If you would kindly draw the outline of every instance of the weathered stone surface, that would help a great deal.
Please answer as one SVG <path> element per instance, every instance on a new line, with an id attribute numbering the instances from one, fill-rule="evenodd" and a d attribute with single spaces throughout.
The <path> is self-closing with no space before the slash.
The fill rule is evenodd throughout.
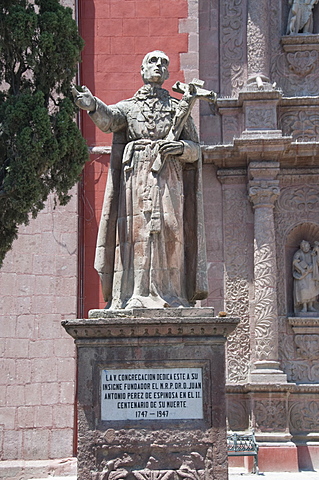
<path id="1" fill-rule="evenodd" d="M 319 242 L 315 241 L 314 246 L 312 250 L 309 242 L 303 239 L 300 245 L 300 249 L 294 254 L 293 261 L 294 293 L 294 310 L 297 315 L 311 314 L 315 315 L 319 313 L 315 307 L 315 302 L 319 293 L 319 277 L 318 266 Z"/>
<path id="2" fill-rule="evenodd" d="M 226 338 L 239 322 L 239 318 L 214 317 L 212 308 L 183 309 L 136 309 L 131 312 L 126 310 L 92 312 L 95 318 L 63 322 L 64 327 L 75 339 L 78 350 L 78 393 L 79 443 L 78 464 L 79 480 L 101 480 L 109 478 L 123 478 L 145 480 L 161 478 L 174 479 L 208 477 L 220 480 L 227 480 L 227 466 L 225 408 L 225 362 L 224 353 Z M 202 369 L 202 385 L 197 385 L 202 394 L 202 414 L 184 420 L 162 417 L 155 419 L 141 416 L 132 420 L 102 420 L 101 407 L 101 371 L 106 370 L 119 376 L 113 382 L 122 381 L 118 373 L 124 370 L 124 378 L 130 371 L 137 372 L 150 371 L 152 376 L 159 371 L 189 371 L 193 369 Z M 170 387 L 159 382 L 153 387 L 144 387 L 133 402 L 132 397 L 140 389 L 127 386 L 120 390 L 122 403 L 134 403 L 134 407 L 148 412 L 143 392 L 152 391 L 153 398 L 147 397 L 147 402 L 158 402 L 157 406 L 168 411 L 179 399 L 173 401 L 167 400 L 173 394 L 175 399 L 179 388 L 172 382 Z M 185 375 L 185 388 L 192 388 Z M 106 391 L 110 391 L 106 378 Z M 154 398 L 163 398 L 160 402 Z"/>
<path id="3" fill-rule="evenodd" d="M 313 11 L 314 5 L 318 3 L 318 0 L 293 0 L 289 3 L 291 4 L 287 25 L 287 35 L 302 33 L 313 33 Z"/>
<path id="4" fill-rule="evenodd" d="M 130 99 L 108 107 L 85 87 L 79 92 L 74 88 L 75 103 L 81 108 L 88 111 L 93 121 L 103 132 L 114 133 L 111 164 L 97 242 L 95 266 L 101 278 L 104 297 L 111 309 L 153 308 L 193 306 L 197 300 L 206 298 L 208 289 L 202 197 L 201 163 L 199 153 L 199 143 L 196 131 L 190 116 L 190 112 L 197 98 L 202 98 L 215 102 L 216 94 L 202 89 L 202 82 L 195 80 L 188 85 L 177 82 L 175 90 L 184 95 L 179 102 L 171 97 L 161 86 L 168 77 L 169 59 L 163 52 L 155 51 L 146 55 L 142 63 L 141 72 L 145 85 Z"/>

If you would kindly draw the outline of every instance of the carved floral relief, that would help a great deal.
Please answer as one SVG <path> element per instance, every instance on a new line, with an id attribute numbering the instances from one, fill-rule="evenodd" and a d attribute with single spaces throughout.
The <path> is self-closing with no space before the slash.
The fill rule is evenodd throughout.
<path id="1" fill-rule="evenodd" d="M 317 141 L 319 138 L 319 111 L 307 108 L 300 109 L 284 109 L 279 118 L 279 123 L 284 135 L 291 135 L 295 141 L 296 140 L 305 142 L 312 141 Z"/>
<path id="2" fill-rule="evenodd" d="M 251 128 L 258 129 L 258 128 L 265 129 L 271 129 L 276 128 L 275 121 L 276 123 L 276 119 L 274 115 L 274 108 L 268 108 L 262 107 L 258 108 L 254 107 L 255 108 L 247 108 L 246 115 L 246 124 L 247 128 Z"/>
<path id="3" fill-rule="evenodd" d="M 295 341 L 297 348 L 297 356 L 304 359 L 315 360 L 319 359 L 319 335 L 315 334 L 308 335 L 306 334 L 304 335 L 295 335 Z"/>
<path id="4" fill-rule="evenodd" d="M 224 193 L 225 235 L 226 293 L 226 310 L 229 315 L 236 313 L 242 319 L 235 332 L 228 337 L 227 354 L 228 382 L 233 383 L 243 383 L 247 380 L 250 356 L 249 321 L 249 256 L 252 254 L 247 247 L 250 243 L 246 226 L 248 222 L 248 200 L 245 190 L 226 188 Z"/>
<path id="5" fill-rule="evenodd" d="M 287 56 L 289 67 L 288 67 L 291 72 L 302 77 L 309 75 L 314 69 L 317 63 L 318 59 L 318 52 L 314 50 L 312 51 L 298 51 L 294 53 L 288 53 Z"/>
<path id="6" fill-rule="evenodd" d="M 313 432 L 318 431 L 319 427 L 319 402 L 313 400 L 309 402 L 305 400 L 303 401 L 297 401 L 292 403 L 290 407 L 290 427 L 292 432 Z"/>
<path id="7" fill-rule="evenodd" d="M 222 95 L 233 95 L 243 87 L 245 79 L 245 55 L 246 33 L 244 28 L 246 11 L 246 0 L 224 0 L 221 4 L 221 49 L 222 47 L 221 58 Z"/>
<path id="8" fill-rule="evenodd" d="M 254 410 L 256 425 L 259 431 L 272 431 L 285 430 L 287 427 L 287 422 L 286 420 L 287 416 L 286 405 L 284 401 L 277 400 L 262 400 L 258 399 L 255 403 Z"/>

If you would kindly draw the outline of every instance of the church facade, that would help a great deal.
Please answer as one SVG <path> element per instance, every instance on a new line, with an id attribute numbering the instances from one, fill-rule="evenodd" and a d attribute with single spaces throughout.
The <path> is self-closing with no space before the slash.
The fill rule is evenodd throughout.
<path id="1" fill-rule="evenodd" d="M 200 303 L 241 319 L 240 324 L 227 341 L 227 429 L 235 432 L 254 431 L 259 448 L 260 471 L 293 471 L 319 469 L 319 305 L 317 298 L 317 246 L 319 231 L 319 5 L 287 0 L 161 0 L 69 0 L 61 2 L 73 8 L 85 45 L 77 83 L 85 85 L 108 105 L 130 97 L 141 87 L 140 68 L 144 55 L 151 50 L 162 50 L 170 57 L 170 78 L 164 85 L 171 93 L 171 87 L 178 79 L 189 83 L 194 77 L 204 80 L 206 89 L 216 91 L 218 98 L 215 109 L 203 102 L 194 109 L 193 116 L 199 132 L 203 159 L 203 189 L 209 287 L 208 298 Z M 23 228 L 0 273 L 1 291 L 1 342 L 4 360 L 1 368 L 0 445 L 3 468 L 11 468 L 8 462 L 51 461 L 55 471 L 72 469 L 72 460 L 60 464 L 55 459 L 76 457 L 76 361 L 73 343 L 59 324 L 65 318 L 86 318 L 89 309 L 105 307 L 97 274 L 93 269 L 96 235 L 102 207 L 112 139 L 98 130 L 84 112 L 77 119 L 90 149 L 91 160 L 85 168 L 81 182 L 68 206 L 54 210 L 50 202 L 36 220 Z M 302 242 L 310 244 L 307 252 L 303 251 Z M 245 465 L 241 457 L 233 465 Z"/>

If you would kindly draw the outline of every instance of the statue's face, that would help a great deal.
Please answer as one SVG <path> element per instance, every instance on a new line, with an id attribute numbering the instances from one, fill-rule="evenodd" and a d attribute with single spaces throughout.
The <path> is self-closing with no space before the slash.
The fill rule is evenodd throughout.
<path id="1" fill-rule="evenodd" d="M 169 77 L 168 67 L 169 63 L 169 58 L 162 52 L 158 51 L 154 51 L 146 55 L 143 61 L 141 72 L 144 82 L 145 83 L 155 83 L 161 86 L 165 80 Z"/>
<path id="2" fill-rule="evenodd" d="M 302 251 L 306 253 L 308 253 L 310 250 L 310 246 L 309 242 L 305 241 L 303 241 L 300 246 Z"/>

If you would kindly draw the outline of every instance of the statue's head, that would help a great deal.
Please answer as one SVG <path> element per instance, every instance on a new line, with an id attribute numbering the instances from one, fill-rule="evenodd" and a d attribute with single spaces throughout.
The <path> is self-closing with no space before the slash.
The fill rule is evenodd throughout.
<path id="1" fill-rule="evenodd" d="M 169 58 L 164 52 L 156 50 L 146 54 L 143 60 L 141 68 L 141 73 L 143 80 L 145 84 L 154 83 L 160 85 L 162 85 L 169 76 L 168 68 L 169 62 Z"/>
<path id="2" fill-rule="evenodd" d="M 304 252 L 306 253 L 309 252 L 311 247 L 310 248 L 310 243 L 308 241 L 302 240 L 300 244 L 300 249 Z"/>

